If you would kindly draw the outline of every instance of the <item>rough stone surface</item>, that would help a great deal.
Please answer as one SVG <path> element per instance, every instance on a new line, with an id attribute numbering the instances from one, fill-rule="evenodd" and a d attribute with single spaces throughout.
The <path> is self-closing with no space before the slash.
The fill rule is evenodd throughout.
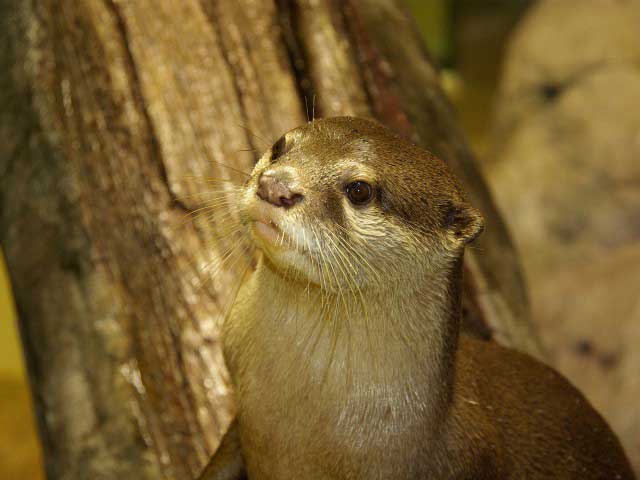
<path id="1" fill-rule="evenodd" d="M 638 411 L 640 361 L 632 346 L 640 343 L 638 303 L 640 287 L 640 161 L 640 0 L 584 0 L 577 9 L 574 1 L 552 0 L 538 2 L 513 35 L 508 51 L 499 94 L 491 160 L 487 164 L 488 178 L 520 251 L 531 293 L 537 322 L 553 363 L 580 387 L 614 425 L 638 469 L 640 465 L 640 417 Z"/>
<path id="2" fill-rule="evenodd" d="M 638 347 L 640 336 L 640 246 L 631 246 L 607 257 L 596 265 L 561 274 L 533 290 L 534 299 L 545 299 L 535 304 L 534 314 L 538 320 L 543 342 L 547 345 L 556 367 L 573 380 L 577 387 L 588 394 L 590 400 L 599 411 L 604 413 L 624 442 L 627 452 L 635 463 L 636 471 L 639 467 L 640 437 L 638 433 L 640 422 L 639 394 L 640 390 L 640 351 Z"/>

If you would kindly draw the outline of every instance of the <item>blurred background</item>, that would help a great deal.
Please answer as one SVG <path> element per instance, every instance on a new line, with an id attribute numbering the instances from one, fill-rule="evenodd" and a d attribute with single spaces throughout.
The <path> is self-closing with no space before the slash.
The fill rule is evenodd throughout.
<path id="1" fill-rule="evenodd" d="M 519 249 L 529 290 L 536 326 L 544 343 L 546 359 L 573 381 L 606 417 L 620 436 L 637 469 L 640 461 L 640 360 L 636 349 L 640 338 L 640 72 L 640 38 L 636 32 L 640 21 L 639 1 L 584 0 L 578 12 L 572 0 L 494 0 L 478 1 L 448 0 L 408 1 L 429 50 L 441 70 L 442 82 L 457 110 L 459 119 L 480 159 L 482 167 Z M 40 455 L 8 278 L 0 254 L 0 479 L 43 479 Z"/>
<path id="2" fill-rule="evenodd" d="M 0 339 L 0 477 L 8 479 L 43 479 L 39 446 L 36 434 L 35 423 L 32 410 L 32 406 L 20 344 L 13 302 L 3 259 L 0 255 Z"/>

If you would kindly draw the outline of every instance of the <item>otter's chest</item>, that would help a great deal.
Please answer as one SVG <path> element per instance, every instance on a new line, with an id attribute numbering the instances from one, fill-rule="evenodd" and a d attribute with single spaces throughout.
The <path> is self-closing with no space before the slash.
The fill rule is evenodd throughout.
<path id="1" fill-rule="evenodd" d="M 421 433 L 422 427 L 419 417 L 407 422 L 394 406 L 373 402 L 365 404 L 348 397 L 322 391 L 318 385 L 308 385 L 306 390 L 284 382 L 277 385 L 281 390 L 265 396 L 263 388 L 243 388 L 239 403 L 240 438 L 245 459 L 251 479 L 285 479 L 289 478 L 322 479 L 405 479 L 416 478 L 415 473 L 420 470 L 418 448 L 423 448 L 424 437 Z"/>
<path id="2" fill-rule="evenodd" d="M 285 479 L 289 478 L 322 479 L 357 479 L 416 478 L 415 473 L 423 469 L 420 460 L 421 456 L 416 450 L 424 448 L 425 434 L 421 409 L 407 403 L 406 385 L 386 379 L 371 380 L 364 361 L 350 360 L 343 347 L 330 344 L 329 338 L 313 338 L 315 345 L 300 343 L 300 335 L 311 335 L 299 328 L 294 336 L 284 330 L 276 335 L 262 331 L 259 325 L 254 326 L 241 343 L 227 342 L 225 351 L 236 389 L 241 443 L 244 457 L 252 479 Z M 419 395 L 413 397 L 416 403 L 420 402 Z"/>

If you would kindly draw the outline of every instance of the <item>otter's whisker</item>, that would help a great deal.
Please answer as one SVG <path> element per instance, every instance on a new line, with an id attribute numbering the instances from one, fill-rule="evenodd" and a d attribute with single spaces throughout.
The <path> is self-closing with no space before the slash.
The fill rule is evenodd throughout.
<path id="1" fill-rule="evenodd" d="M 207 276 L 209 279 L 214 278 L 219 274 L 222 269 L 231 270 L 237 263 L 239 259 L 243 257 L 245 250 L 244 246 L 239 243 L 233 246 L 226 251 L 217 259 L 211 262 L 200 269 L 200 273 Z M 234 260 L 230 264 L 229 262 L 230 258 Z"/>
<path id="2" fill-rule="evenodd" d="M 219 215 L 217 214 L 220 207 L 225 205 L 224 203 L 217 205 L 209 205 L 202 207 L 196 209 L 184 214 L 181 219 L 180 223 L 176 227 L 176 229 L 185 227 L 189 223 L 194 221 L 200 217 L 209 213 L 213 213 L 214 215 L 212 218 L 217 222 L 221 221 L 236 214 L 237 213 L 233 211 L 229 211 Z"/>
<path id="3" fill-rule="evenodd" d="M 234 237 L 240 232 L 246 233 L 246 226 L 240 223 L 233 223 L 229 222 L 231 225 L 222 225 L 217 228 L 211 239 L 205 241 L 205 245 L 208 246 L 212 244 L 215 245 L 219 243 L 219 241 L 229 238 Z M 240 243 L 250 244 L 246 239 L 246 234 L 241 236 L 243 241 Z M 212 221 L 219 221 L 219 219 L 214 216 Z M 238 238 L 234 238 L 234 241 L 237 242 Z"/>
<path id="4" fill-rule="evenodd" d="M 327 259 L 324 257 L 322 246 L 319 239 L 318 235 L 314 227 L 311 225 L 311 230 L 315 238 L 316 243 L 318 252 L 320 256 L 320 260 L 325 273 L 325 278 L 326 282 L 325 289 L 328 293 L 332 285 L 328 282 L 333 282 L 331 279 L 331 274 L 330 269 L 331 265 L 328 265 Z M 337 276 L 335 280 L 337 284 Z M 335 278 L 335 271 L 334 276 Z M 339 290 L 339 284 L 338 287 Z"/>
<path id="5" fill-rule="evenodd" d="M 346 270 L 346 266 L 339 257 L 340 249 L 333 241 L 331 237 L 331 232 L 325 228 L 325 233 L 327 238 L 333 245 L 334 249 L 329 249 L 329 253 L 334 262 L 336 263 L 339 270 L 342 274 L 342 282 L 339 282 L 340 285 L 346 283 L 355 301 L 356 295 L 352 287 L 352 282 Z M 350 329 L 347 321 L 344 326 L 333 320 L 332 325 L 331 346 L 329 358 L 329 361 L 326 368 L 326 372 L 329 372 L 331 366 L 335 355 L 335 351 L 340 335 L 340 329 L 345 328 Z M 344 308 L 344 316 L 349 317 L 349 307 L 342 292 L 340 287 L 340 292 L 342 296 Z M 331 317 L 335 319 L 335 314 Z"/>
<path id="6" fill-rule="evenodd" d="M 215 160 L 208 158 L 207 161 L 211 162 L 226 168 L 230 170 L 243 175 L 248 178 L 252 177 L 250 173 L 231 166 Z"/>
<path id="7" fill-rule="evenodd" d="M 307 122 L 308 123 L 310 123 L 311 119 L 310 118 L 309 111 L 308 100 L 306 95 L 304 95 L 305 107 Z"/>
<path id="8" fill-rule="evenodd" d="M 304 342 L 305 351 L 309 345 L 310 351 L 306 354 L 307 358 L 311 358 L 316 349 L 322 335 L 322 333 L 328 322 L 324 317 L 325 311 L 329 304 L 329 296 L 326 294 L 327 290 L 326 286 L 321 286 L 321 305 L 318 320 L 312 327 Z M 329 272 L 324 259 L 321 253 L 321 248 L 318 248 L 319 257 L 317 259 L 325 274 L 319 276 L 323 285 L 329 280 Z M 320 244 L 318 236 L 313 225 L 308 225 L 314 238 L 316 245 L 319 246 Z M 315 329 L 319 329 L 311 345 L 309 344 L 314 336 Z"/>
<path id="9" fill-rule="evenodd" d="M 368 271 L 374 275 L 378 284 L 382 283 L 381 282 L 381 278 L 379 273 L 369 262 L 358 249 L 366 249 L 366 244 L 359 243 L 358 247 L 353 247 L 347 244 L 348 251 L 351 253 L 366 265 Z M 346 234 L 348 234 L 348 230 L 344 227 L 336 223 L 337 226 Z"/>
<path id="10" fill-rule="evenodd" d="M 241 186 L 237 184 L 234 180 L 225 178 L 212 177 L 201 175 L 203 176 L 197 175 L 185 175 L 184 178 L 188 180 L 194 181 L 198 183 L 217 183 L 230 185 L 231 187 L 235 187 L 240 190 Z"/>
<path id="11" fill-rule="evenodd" d="M 215 189 L 202 191 L 195 193 L 181 195 L 177 196 L 178 200 L 196 199 L 203 203 L 223 200 L 231 203 L 232 202 L 237 201 L 238 195 L 238 191 L 225 188 L 221 189 Z"/>
<path id="12" fill-rule="evenodd" d="M 370 349 L 371 351 L 372 345 L 372 341 L 371 343 L 372 336 L 370 328 L 370 324 L 369 311 L 367 307 L 367 303 L 364 299 L 364 296 L 358 284 L 356 282 L 356 287 L 358 291 L 360 303 L 362 307 L 363 311 L 364 320 L 365 336 Z M 343 244 L 347 248 L 349 253 L 353 254 L 357 250 L 355 247 L 351 247 L 346 240 L 343 240 L 340 236 L 336 236 L 337 240 Z M 358 258 L 362 259 L 369 266 L 371 271 L 377 276 L 377 273 L 370 265 L 362 255 L 358 254 L 353 256 L 353 261 L 357 263 Z M 348 256 L 346 256 L 346 257 L 348 261 Z M 383 324 L 386 322 L 382 322 Z"/>
<path id="13" fill-rule="evenodd" d="M 244 129 L 252 136 L 263 142 L 264 146 L 269 146 L 269 142 L 268 142 L 262 137 L 253 132 L 250 128 L 242 124 L 238 123 L 236 125 Z"/>
<path id="14" fill-rule="evenodd" d="M 355 293 L 352 287 L 354 283 L 346 270 L 347 267 L 339 256 L 341 253 L 340 247 L 334 241 L 332 232 L 327 228 L 322 227 L 325 231 L 326 237 L 329 242 L 333 245 L 333 249 L 328 249 L 331 255 L 338 268 L 342 274 L 344 282 L 340 282 L 340 284 L 346 283 L 354 298 L 355 301 Z M 357 270 L 356 270 L 351 266 L 353 272 L 357 275 Z M 345 314 L 349 311 L 345 309 Z"/>
<path id="15" fill-rule="evenodd" d="M 220 198 L 210 199 L 203 201 L 198 201 L 198 205 L 190 209 L 182 215 L 187 218 L 207 209 L 212 210 L 216 209 L 225 213 L 232 210 L 236 210 L 237 203 L 232 199 L 221 197 Z"/>
<path id="16" fill-rule="evenodd" d="M 314 92 L 312 99 L 312 124 L 315 120 L 315 112 L 316 96 Z"/>
<path id="17" fill-rule="evenodd" d="M 345 278 L 353 297 L 354 303 L 357 303 L 358 299 L 363 311 L 364 322 L 367 338 L 370 338 L 369 325 L 369 316 L 366 302 L 358 281 L 351 278 L 345 273 Z M 354 275 L 358 275 L 359 269 L 354 266 L 348 256 L 340 245 L 348 246 L 347 242 L 342 239 L 328 229 L 326 229 L 329 238 L 335 246 L 336 253 L 339 257 L 337 260 L 343 265 L 342 272 L 346 272 L 348 263 L 348 265 L 354 273 Z M 351 326 L 347 321 L 346 324 L 348 338 L 351 338 Z"/>
<path id="18" fill-rule="evenodd" d="M 343 270 L 342 265 L 338 258 L 336 258 L 336 253 L 337 247 L 331 237 L 331 233 L 328 228 L 321 227 L 325 232 L 325 236 L 329 242 L 333 245 L 334 249 L 327 249 L 328 252 L 333 260 L 333 262 L 329 262 L 329 265 L 332 269 L 338 290 L 341 296 L 345 311 L 345 314 L 349 312 L 349 308 L 345 298 L 342 286 L 346 282 L 353 295 L 356 296 L 351 289 L 351 279 L 348 274 Z M 344 278 L 340 281 L 336 270 L 333 266 L 334 262 Z"/>
<path id="19" fill-rule="evenodd" d="M 239 275 L 232 291 L 232 295 L 230 296 L 230 300 L 225 307 L 224 312 L 222 318 L 225 319 L 229 316 L 229 312 L 233 306 L 233 301 L 237 296 L 238 292 L 242 286 L 243 280 L 252 264 L 248 263 Z"/>
<path id="20" fill-rule="evenodd" d="M 355 276 L 359 275 L 359 269 L 353 265 L 349 255 L 345 254 L 344 248 L 340 247 L 341 243 L 344 247 L 347 243 L 332 232 L 327 229 L 328 236 L 330 237 L 335 246 L 337 254 L 341 257 L 341 263 L 347 263 L 353 272 Z M 367 302 L 365 302 L 363 293 L 357 279 L 347 278 L 350 290 L 351 289 L 354 301 L 359 300 L 364 314 L 366 328 L 368 328 L 368 315 Z M 355 293 L 353 290 L 353 285 L 357 291 L 357 298 Z M 345 270 L 347 267 L 345 264 Z"/>
<path id="21" fill-rule="evenodd" d="M 334 262 L 330 262 L 324 254 L 323 248 L 319 248 L 319 254 L 323 257 L 325 264 L 328 264 L 335 282 L 333 286 L 337 291 L 333 314 L 329 316 L 331 329 L 330 334 L 331 345 L 330 348 L 329 360 L 325 368 L 325 373 L 323 376 L 323 383 L 328 377 L 333 360 L 335 356 L 335 351 L 339 337 L 341 325 L 335 319 L 338 317 L 337 312 L 338 305 L 341 303 L 344 309 L 344 314 L 348 317 L 349 309 L 348 304 L 342 286 L 344 282 L 340 281 L 337 271 L 333 264 L 335 262 L 345 278 L 344 279 L 348 284 L 348 279 L 345 275 L 340 263 L 336 258 L 334 253 L 329 249 L 327 250 Z M 326 234 L 326 229 L 322 229 L 324 230 Z M 329 239 L 328 235 L 325 236 Z"/>

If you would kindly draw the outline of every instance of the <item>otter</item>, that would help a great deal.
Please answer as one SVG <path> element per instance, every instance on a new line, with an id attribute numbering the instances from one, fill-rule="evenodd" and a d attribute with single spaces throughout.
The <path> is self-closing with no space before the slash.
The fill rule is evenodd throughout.
<path id="1" fill-rule="evenodd" d="M 483 231 L 483 216 L 469 204 L 459 183 L 440 159 L 401 138 L 374 121 L 349 117 L 319 119 L 284 134 L 258 162 L 238 201 L 240 219 L 261 254 L 255 269 L 244 281 L 222 327 L 224 357 L 234 384 L 238 413 L 200 479 L 304 480 L 331 479 L 633 479 L 633 474 L 617 437 L 583 396 L 563 376 L 525 354 L 460 333 L 462 263 L 464 247 Z"/>

